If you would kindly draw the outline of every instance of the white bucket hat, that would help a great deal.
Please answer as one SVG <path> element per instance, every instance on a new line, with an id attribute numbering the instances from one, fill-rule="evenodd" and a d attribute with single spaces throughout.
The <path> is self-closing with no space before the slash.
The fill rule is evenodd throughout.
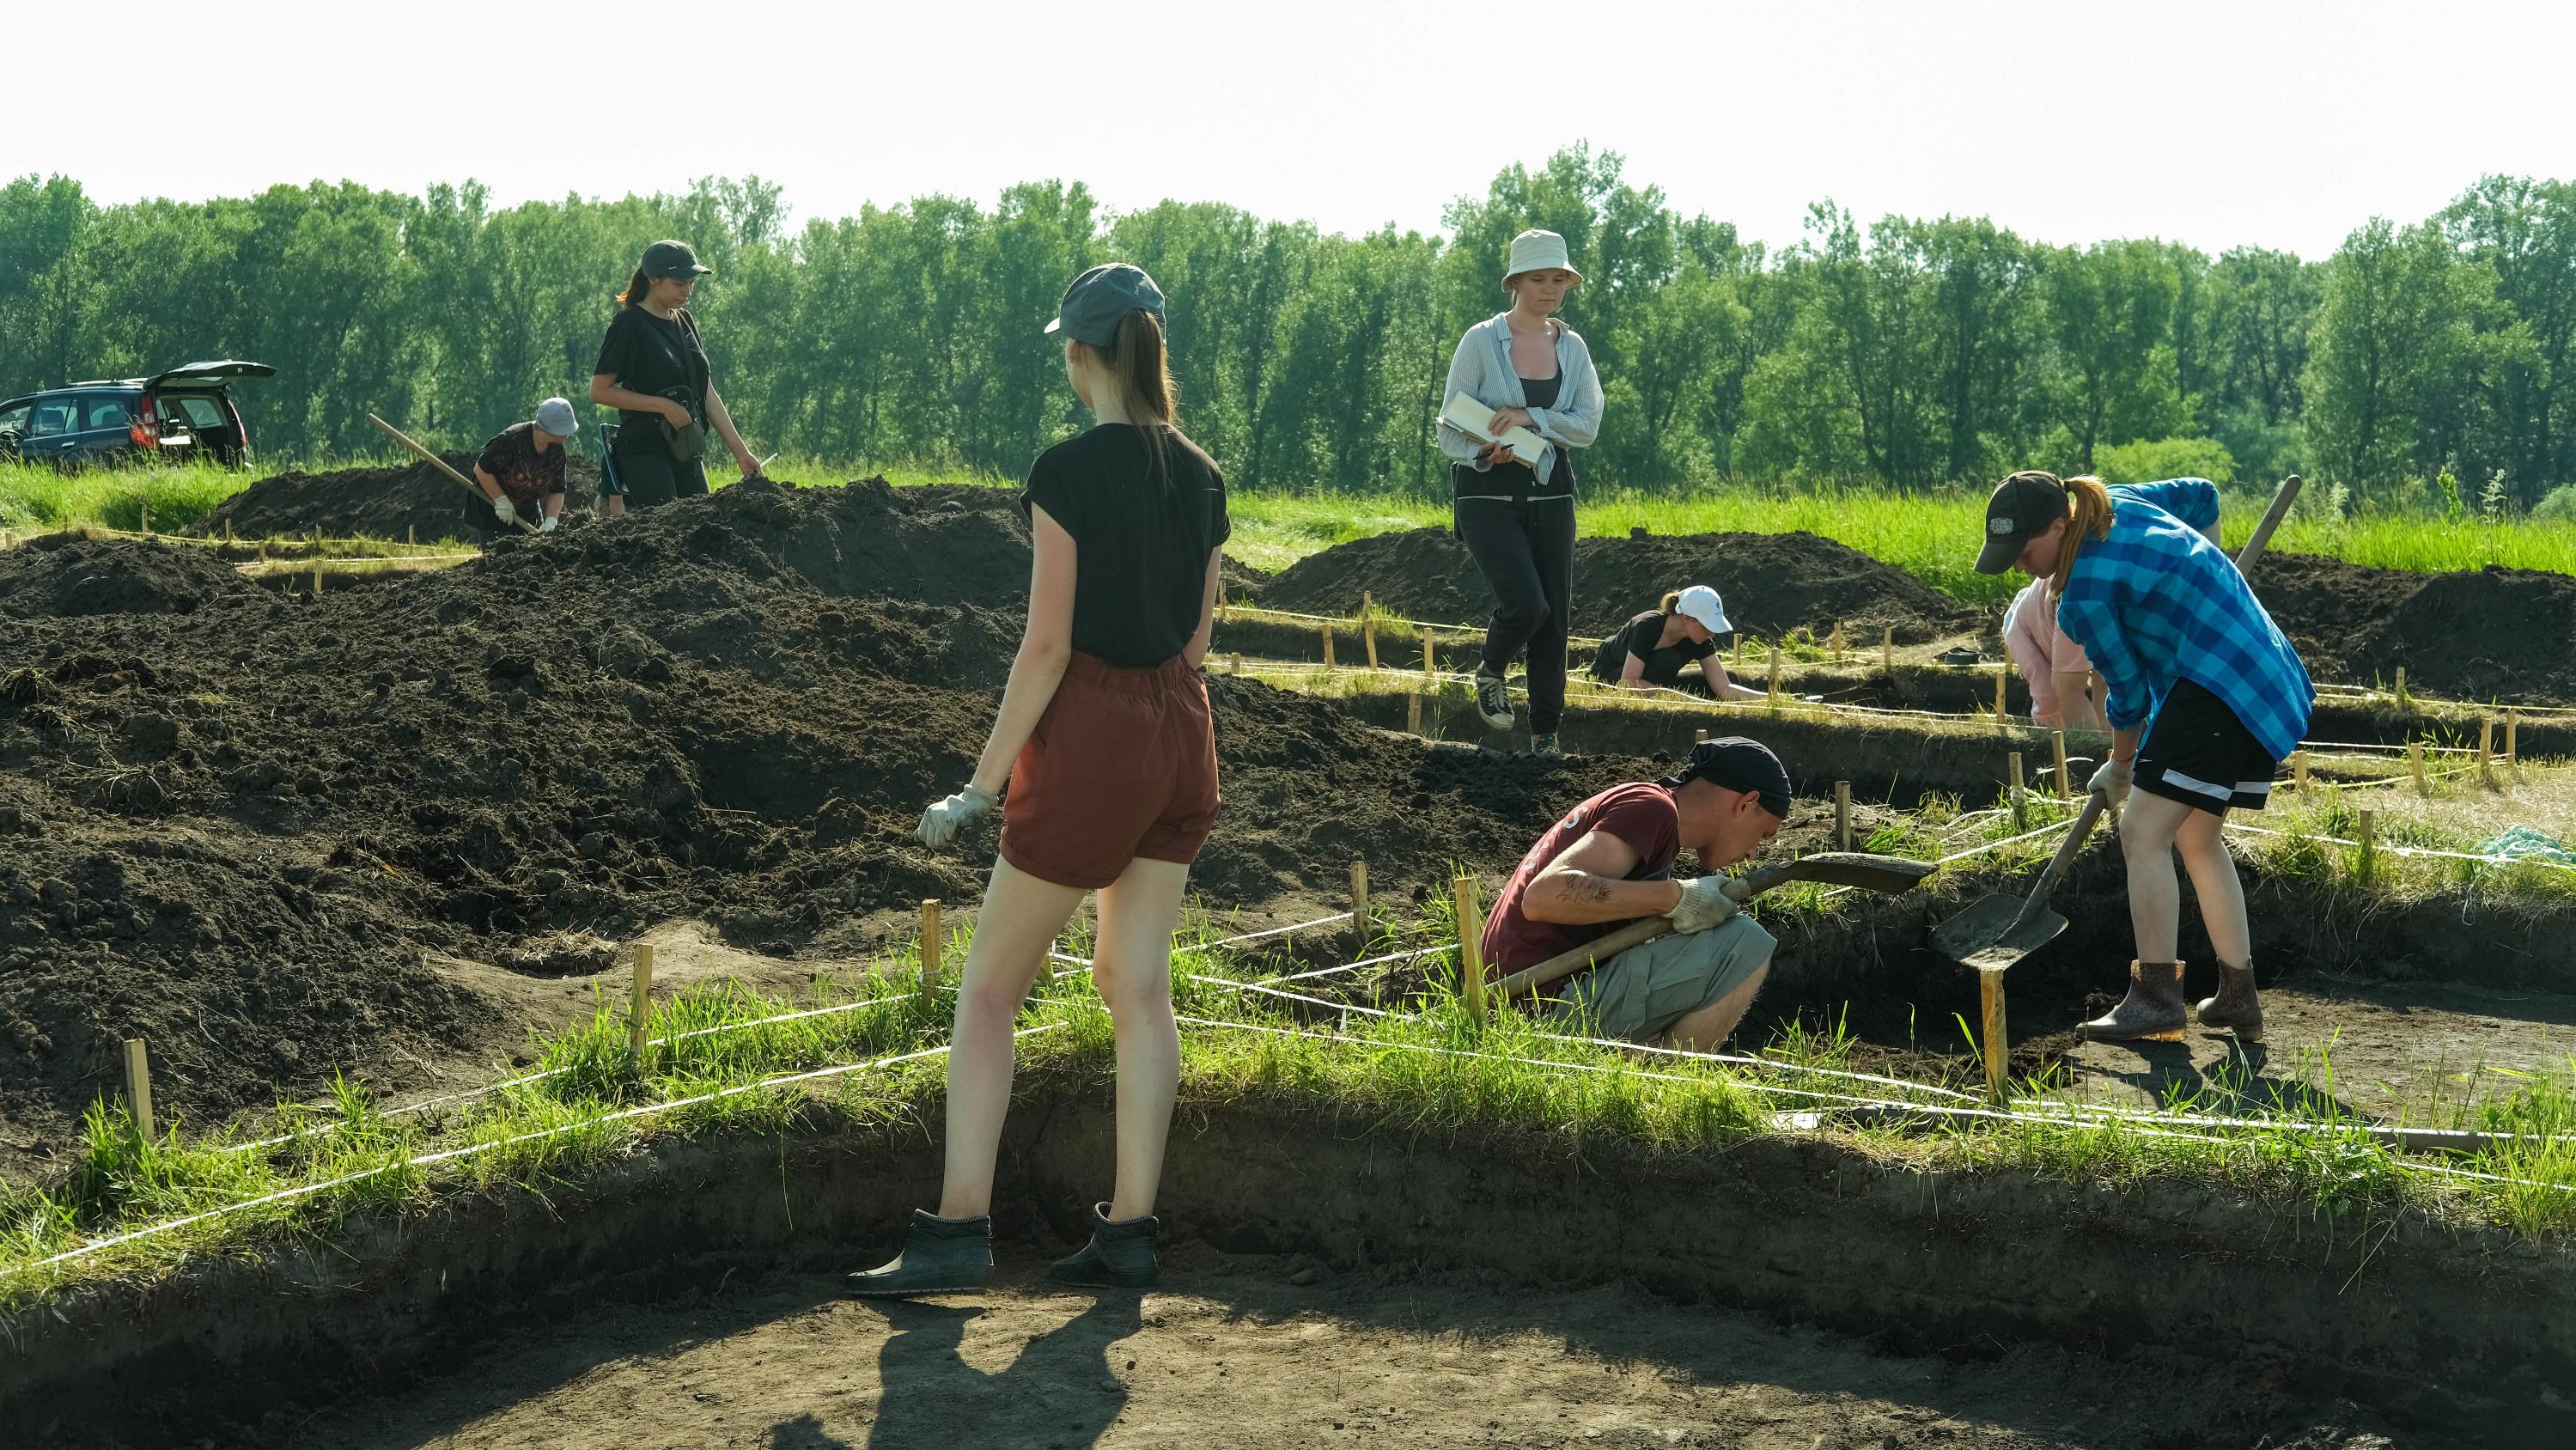
<path id="1" fill-rule="evenodd" d="M 540 429 L 559 438 L 570 438 L 578 432 L 578 420 L 572 405 L 563 397 L 550 397 L 541 402 L 535 412 L 534 423 Z"/>
<path id="2" fill-rule="evenodd" d="M 1700 623 L 1713 634 L 1728 634 L 1733 630 L 1725 615 L 1719 594 L 1708 586 L 1694 585 L 1681 590 L 1675 611 Z"/>
<path id="3" fill-rule="evenodd" d="M 1506 279 L 1529 271 L 1555 269 L 1573 272 L 1578 282 L 1584 279 L 1571 267 L 1565 239 L 1555 232 L 1532 228 L 1516 235 L 1510 245 Z"/>

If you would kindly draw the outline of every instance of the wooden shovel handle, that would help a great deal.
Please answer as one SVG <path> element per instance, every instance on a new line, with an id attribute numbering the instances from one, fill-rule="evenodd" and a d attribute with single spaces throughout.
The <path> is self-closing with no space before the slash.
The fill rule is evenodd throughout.
<path id="1" fill-rule="evenodd" d="M 2021 929 L 2044 908 L 2055 885 L 2072 859 L 2079 851 L 2108 805 L 2108 797 L 2104 792 L 2096 791 L 2089 794 L 2085 805 L 2011 925 L 2003 935 L 2008 938 Z"/>
<path id="2" fill-rule="evenodd" d="M 481 488 L 433 452 L 378 416 L 370 413 L 366 415 L 370 422 L 455 481 L 460 486 L 479 499 L 483 497 Z M 534 526 L 522 516 L 513 519 L 522 530 L 533 530 Z"/>
<path id="3" fill-rule="evenodd" d="M 2270 539 L 2300 493 L 2303 483 L 2301 476 L 2295 473 L 2288 476 L 2280 486 L 2273 501 L 2237 556 L 2235 562 L 2241 574 L 2247 573 L 2266 550 Z"/>
<path id="4" fill-rule="evenodd" d="M 1668 917 L 1658 916 L 1639 919 L 1578 947 L 1504 977 L 1492 990 L 1505 999 L 1517 993 L 1532 993 L 1580 969 L 1671 932 L 1674 925 Z"/>

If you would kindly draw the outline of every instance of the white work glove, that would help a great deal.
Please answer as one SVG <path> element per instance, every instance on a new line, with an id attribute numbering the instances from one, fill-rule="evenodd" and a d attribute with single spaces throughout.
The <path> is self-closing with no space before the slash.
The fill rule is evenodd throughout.
<path id="1" fill-rule="evenodd" d="M 538 524 L 538 533 L 549 533 L 555 531 L 559 526 L 559 518 L 555 516 L 544 516 Z"/>
<path id="2" fill-rule="evenodd" d="M 1730 878 L 1716 875 L 1707 875 L 1682 883 L 1681 899 L 1668 915 L 1676 932 L 1687 934 L 1711 929 L 1737 916 L 1741 909 L 1740 902 L 1726 890 Z"/>
<path id="3" fill-rule="evenodd" d="M 928 848 L 943 849 L 969 826 L 1000 805 L 1000 798 L 970 783 L 958 792 L 932 805 L 925 810 L 916 831 L 917 838 Z"/>
<path id="4" fill-rule="evenodd" d="M 497 519 L 502 525 L 506 526 L 516 521 L 518 516 L 513 501 L 505 493 L 492 500 L 493 510 Z"/>
<path id="5" fill-rule="evenodd" d="M 2088 783 L 2088 791 L 2106 795 L 2106 805 L 2113 809 L 2122 808 L 2131 791 L 2133 783 L 2133 765 L 2110 757 L 2099 767 Z"/>

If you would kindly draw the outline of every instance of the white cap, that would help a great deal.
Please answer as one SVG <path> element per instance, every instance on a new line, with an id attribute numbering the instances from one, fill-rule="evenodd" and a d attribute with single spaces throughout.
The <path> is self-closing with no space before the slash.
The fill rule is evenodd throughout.
<path id="1" fill-rule="evenodd" d="M 1720 596 L 1715 590 L 1703 585 L 1693 585 L 1681 590 L 1675 611 L 1696 620 L 1713 634 L 1729 634 L 1732 628 L 1725 616 Z"/>
<path id="2" fill-rule="evenodd" d="M 1510 244 L 1506 278 L 1534 270 L 1555 269 L 1573 272 L 1565 240 L 1559 233 L 1532 228 L 1515 235 Z M 1577 282 L 1582 280 L 1580 272 L 1575 272 Z"/>
<path id="3" fill-rule="evenodd" d="M 577 417 L 571 404 L 563 397 L 550 397 L 541 402 L 536 410 L 534 421 L 536 426 L 549 434 L 562 438 L 569 438 L 578 431 Z"/>

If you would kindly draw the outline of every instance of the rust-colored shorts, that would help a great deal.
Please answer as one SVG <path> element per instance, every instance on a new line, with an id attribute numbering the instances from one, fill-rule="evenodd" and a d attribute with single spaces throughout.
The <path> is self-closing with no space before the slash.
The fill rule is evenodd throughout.
<path id="1" fill-rule="evenodd" d="M 1113 884 L 1136 858 L 1191 864 L 1212 830 L 1221 805 L 1212 724 L 1204 679 L 1181 656 L 1154 667 L 1128 669 L 1078 651 L 1013 769 L 1004 810 L 1000 855 L 1019 871 L 1062 886 L 1096 889 Z"/>

